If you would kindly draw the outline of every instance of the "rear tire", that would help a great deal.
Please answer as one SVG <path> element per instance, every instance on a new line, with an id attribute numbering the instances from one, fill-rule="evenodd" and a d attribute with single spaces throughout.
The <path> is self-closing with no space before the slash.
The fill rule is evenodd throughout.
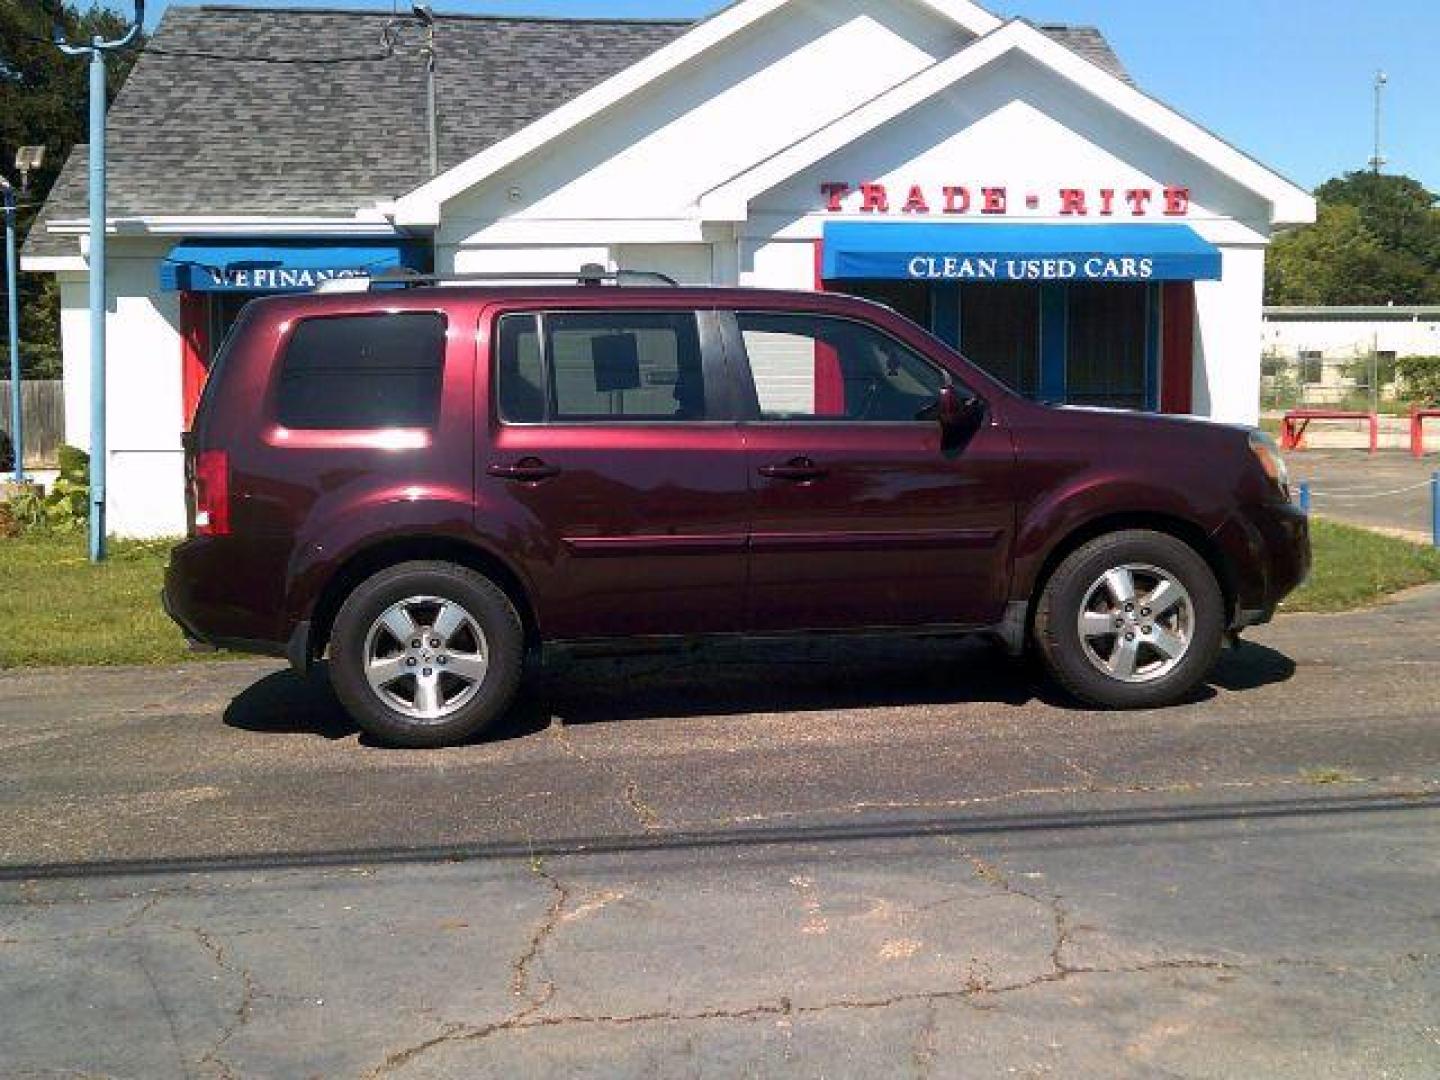
<path id="1" fill-rule="evenodd" d="M 525 637 L 521 620 L 507 594 L 483 575 L 464 567 L 444 562 L 411 562 L 382 570 L 361 584 L 346 600 L 336 617 L 330 643 L 330 674 L 335 693 L 360 728 L 385 744 L 407 748 L 436 748 L 461 743 L 493 727 L 515 698 L 523 668 Z"/>
<path id="2" fill-rule="evenodd" d="M 1137 710 L 1179 703 L 1209 676 L 1221 651 L 1226 620 L 1225 600 L 1211 568 L 1193 548 L 1169 534 L 1136 530 L 1105 535 L 1082 546 L 1062 561 L 1046 584 L 1037 609 L 1034 636 L 1044 666 L 1057 683 L 1080 701 L 1106 708 Z"/>

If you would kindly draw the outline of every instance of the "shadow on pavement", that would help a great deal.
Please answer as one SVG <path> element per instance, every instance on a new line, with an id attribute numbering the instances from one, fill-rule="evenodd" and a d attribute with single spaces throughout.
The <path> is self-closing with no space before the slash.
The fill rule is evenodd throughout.
<path id="1" fill-rule="evenodd" d="M 714 828 L 585 837 L 531 838 L 433 846 L 361 848 L 148 859 L 0 865 L 0 882 L 387 865 L 410 865 L 543 859 L 567 856 L 738 849 L 792 845 L 827 845 L 948 837 L 1089 832 L 1202 824 L 1227 825 L 1327 819 L 1344 815 L 1372 815 L 1440 811 L 1440 793 L 1419 792 L 1322 796 L 1229 802 L 1193 803 L 1001 814 L 954 812 L 936 816 L 887 816 L 856 821 Z"/>
<path id="2" fill-rule="evenodd" d="M 560 654 L 529 673 L 520 697 L 501 725 L 483 738 L 484 743 L 526 738 L 545 730 L 557 719 L 568 725 L 593 725 L 656 718 L 693 718 L 989 703 L 1018 707 L 1037 701 L 1054 708 L 1085 709 L 1056 690 L 1031 663 L 1010 660 L 997 647 L 977 639 L 854 639 L 791 642 L 752 641 L 704 645 L 661 654 L 601 657 Z M 265 734 L 310 733 L 332 741 L 353 737 L 359 730 L 339 706 L 322 667 L 304 679 L 288 671 L 272 674 L 242 692 L 226 710 L 223 721 L 231 728 Z M 1291 659 L 1268 647 L 1249 643 L 1223 654 L 1210 681 L 1181 704 L 1201 703 L 1217 697 L 1217 689 L 1241 693 L 1291 679 L 1297 667 Z M 362 736 L 362 744 L 379 746 Z"/>

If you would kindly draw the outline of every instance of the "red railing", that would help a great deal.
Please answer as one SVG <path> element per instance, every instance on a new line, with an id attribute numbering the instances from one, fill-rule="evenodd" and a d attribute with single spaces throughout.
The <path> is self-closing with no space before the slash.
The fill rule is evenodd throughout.
<path id="1" fill-rule="evenodd" d="M 1355 411 L 1324 409 L 1298 409 L 1285 414 L 1282 426 L 1282 447 L 1286 450 L 1301 450 L 1304 436 L 1310 423 L 1316 421 L 1360 421 L 1368 423 L 1370 432 L 1370 453 L 1377 453 L 1379 443 L 1379 425 L 1378 414 Z"/>

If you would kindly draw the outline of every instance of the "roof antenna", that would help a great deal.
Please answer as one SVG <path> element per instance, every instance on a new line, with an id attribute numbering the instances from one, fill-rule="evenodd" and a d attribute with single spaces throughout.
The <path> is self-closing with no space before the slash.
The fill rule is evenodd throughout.
<path id="1" fill-rule="evenodd" d="M 439 174 L 439 141 L 436 81 L 435 18 L 432 8 L 427 3 L 415 1 L 412 6 L 413 16 L 425 27 L 426 41 L 422 54 L 426 62 L 427 100 L 427 114 L 430 174 L 433 178 Z"/>
<path id="2" fill-rule="evenodd" d="M 426 107 L 430 177 L 438 175 L 440 170 L 438 113 L 436 79 L 435 14 L 429 4 L 414 0 L 409 18 L 398 17 L 386 24 L 384 36 L 388 48 L 392 53 L 401 40 L 397 31 L 405 26 L 418 24 L 425 34 L 424 44 L 420 46 L 426 65 Z M 398 0 L 394 1 L 398 12 Z"/>

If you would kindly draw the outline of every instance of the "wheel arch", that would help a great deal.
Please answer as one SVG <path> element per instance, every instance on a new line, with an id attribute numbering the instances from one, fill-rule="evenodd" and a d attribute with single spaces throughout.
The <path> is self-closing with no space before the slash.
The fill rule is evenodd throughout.
<path id="1" fill-rule="evenodd" d="M 311 614 L 306 659 L 312 662 L 322 656 L 329 642 L 335 619 L 346 598 L 362 583 L 376 573 L 400 564 L 419 561 L 441 561 L 463 566 L 482 574 L 504 591 L 520 616 L 527 646 L 537 645 L 540 639 L 539 623 L 531 596 L 520 575 L 502 559 L 484 548 L 457 538 L 441 537 L 396 537 L 377 542 L 352 553 L 329 577 L 320 592 Z"/>
<path id="2" fill-rule="evenodd" d="M 1214 575 L 1224 597 L 1226 625 L 1234 618 L 1238 595 L 1238 581 L 1233 567 L 1222 549 L 1202 526 L 1181 516 L 1162 512 L 1138 511 L 1102 515 L 1075 526 L 1050 548 L 1026 591 L 1027 614 L 1026 639 L 1032 634 L 1041 595 L 1056 570 L 1069 555 L 1093 540 L 1113 533 L 1136 530 L 1149 531 L 1168 535 L 1184 543 L 1203 558 Z"/>

